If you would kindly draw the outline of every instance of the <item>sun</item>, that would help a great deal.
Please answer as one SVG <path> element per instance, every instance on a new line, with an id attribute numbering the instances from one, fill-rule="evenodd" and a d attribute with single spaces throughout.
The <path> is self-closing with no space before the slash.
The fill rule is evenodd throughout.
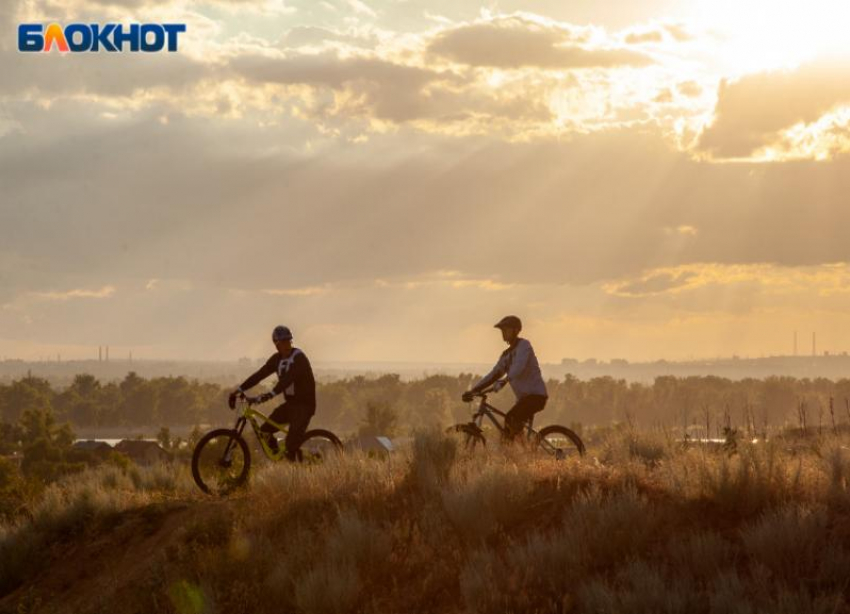
<path id="1" fill-rule="evenodd" d="M 850 21 L 850 3 L 846 0 L 695 0 L 689 20 L 699 28 L 712 34 L 717 40 L 717 59 L 738 74 L 774 69 L 788 68 L 817 57 L 850 55 L 850 39 L 847 35 L 847 25 Z"/>

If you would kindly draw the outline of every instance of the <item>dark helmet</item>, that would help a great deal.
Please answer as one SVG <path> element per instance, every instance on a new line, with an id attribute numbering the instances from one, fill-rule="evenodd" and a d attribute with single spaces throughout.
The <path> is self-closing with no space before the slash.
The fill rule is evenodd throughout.
<path id="1" fill-rule="evenodd" d="M 510 315 L 503 318 L 493 326 L 496 328 L 514 328 L 518 331 L 522 331 L 522 325 L 521 320 L 516 316 Z"/>
<path id="2" fill-rule="evenodd" d="M 272 340 L 275 342 L 289 340 L 293 339 L 292 333 L 288 327 L 282 325 L 278 325 L 273 331 L 272 336 Z"/>

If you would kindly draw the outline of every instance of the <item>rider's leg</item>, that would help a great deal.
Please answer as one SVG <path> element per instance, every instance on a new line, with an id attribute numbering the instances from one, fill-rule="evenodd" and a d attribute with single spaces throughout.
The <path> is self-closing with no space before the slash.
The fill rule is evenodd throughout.
<path id="1" fill-rule="evenodd" d="M 505 420 L 505 431 L 504 439 L 510 441 L 514 440 L 521 432 L 526 422 L 536 413 L 540 411 L 545 407 L 548 397 L 541 395 L 529 395 L 518 400 L 516 404 L 507 412 Z"/>
<path id="2" fill-rule="evenodd" d="M 287 460 L 294 461 L 296 457 L 296 451 L 300 446 L 314 412 L 311 407 L 300 405 L 294 405 L 288 417 L 289 428 L 284 441 L 285 443 Z"/>
<path id="3" fill-rule="evenodd" d="M 269 422 L 265 422 L 260 429 L 262 432 L 267 434 L 267 441 L 269 446 L 276 455 L 279 451 L 279 445 L 274 433 L 280 430 Z M 289 413 L 286 402 L 273 410 L 273 411 L 268 418 L 280 424 L 284 424 L 288 422 L 287 417 Z"/>

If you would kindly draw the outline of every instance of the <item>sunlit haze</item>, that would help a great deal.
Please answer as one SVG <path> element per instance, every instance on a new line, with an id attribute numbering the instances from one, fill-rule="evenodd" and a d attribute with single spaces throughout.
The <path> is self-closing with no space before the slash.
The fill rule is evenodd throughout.
<path id="1" fill-rule="evenodd" d="M 221 360 L 268 355 L 272 327 L 286 323 L 314 361 L 489 362 L 504 346 L 492 324 L 506 314 L 519 314 L 542 362 L 589 357 L 639 359 L 791 354 L 796 330 L 801 354 L 816 331 L 819 351 L 850 351 L 850 77 L 850 3 L 838 1 L 668 0 L 475 2 L 439 0 L 4 0 L 0 5 L 0 281 L 0 358 L 97 358 L 99 346 L 109 345 L 115 357 Z M 188 27 L 177 54 L 30 54 L 17 52 L 18 23 L 185 22 Z"/>

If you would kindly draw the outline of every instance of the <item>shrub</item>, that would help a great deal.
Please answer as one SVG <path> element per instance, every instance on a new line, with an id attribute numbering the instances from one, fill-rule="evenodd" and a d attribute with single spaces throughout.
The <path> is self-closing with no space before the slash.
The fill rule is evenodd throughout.
<path id="1" fill-rule="evenodd" d="M 442 489 L 441 497 L 444 510 L 449 519 L 464 539 L 484 540 L 500 527 L 508 526 L 522 517 L 532 486 L 531 477 L 526 473 L 521 473 L 515 464 L 499 463 L 486 463 L 479 472 Z"/>
<path id="2" fill-rule="evenodd" d="M 415 432 L 412 446 L 412 456 L 409 468 L 409 479 L 413 486 L 422 492 L 430 494 L 438 493 L 441 485 L 447 483 L 458 454 L 457 443 L 454 439 L 446 436 L 443 432 L 436 428 Z"/>

